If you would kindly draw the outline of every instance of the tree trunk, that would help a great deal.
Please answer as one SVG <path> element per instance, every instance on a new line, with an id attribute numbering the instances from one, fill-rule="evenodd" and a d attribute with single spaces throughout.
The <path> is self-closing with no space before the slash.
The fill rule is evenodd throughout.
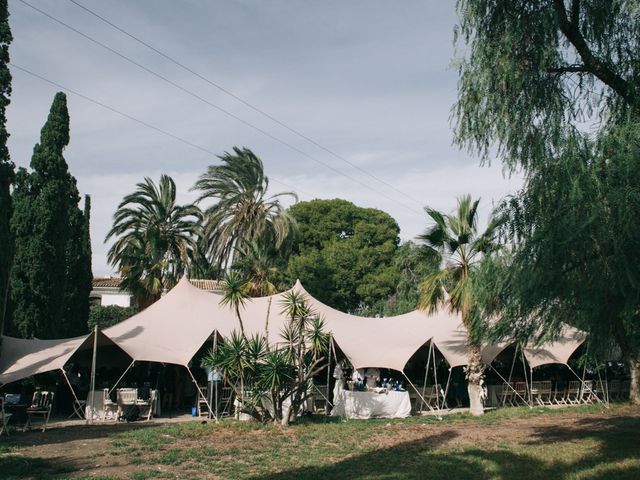
<path id="1" fill-rule="evenodd" d="M 483 404 L 484 396 L 484 390 L 483 386 L 484 380 L 484 376 L 480 346 L 479 344 L 470 342 L 468 348 L 468 362 L 466 374 L 468 383 L 468 390 L 470 402 L 470 413 L 475 416 L 480 416 L 484 414 L 484 408 Z"/>
<path id="2" fill-rule="evenodd" d="M 636 405 L 640 405 L 640 358 L 635 358 L 630 360 L 631 383 L 630 386 L 630 400 L 632 404 Z"/>

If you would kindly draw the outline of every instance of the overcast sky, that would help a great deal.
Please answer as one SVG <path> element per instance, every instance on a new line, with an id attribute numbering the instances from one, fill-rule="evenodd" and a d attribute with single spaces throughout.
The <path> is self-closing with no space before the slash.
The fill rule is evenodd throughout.
<path id="1" fill-rule="evenodd" d="M 12 63 L 219 155 L 235 145 L 249 147 L 262 158 L 274 192 L 295 189 L 301 200 L 338 197 L 388 212 L 399 222 L 402 239 L 412 239 L 428 225 L 422 206 L 427 205 L 448 211 L 454 208 L 457 195 L 468 193 L 480 198 L 483 223 L 495 202 L 520 186 L 520 179 L 504 177 L 499 163 L 480 168 L 478 159 L 453 146 L 449 114 L 456 97 L 457 74 L 452 65 L 454 54 L 452 34 L 456 18 L 454 2 L 430 1 L 171 1 L 77 1 L 136 36 L 397 189 L 404 195 L 281 127 L 116 30 L 67 0 L 24 0 L 206 100 L 201 101 L 39 13 L 19 0 L 10 0 L 10 22 L 14 38 L 10 52 Z M 170 174 L 177 183 L 180 202 L 192 201 L 196 195 L 188 190 L 207 166 L 217 161 L 216 157 L 67 92 L 71 121 L 71 143 L 64 154 L 81 192 L 92 196 L 93 275 L 111 274 L 103 241 L 119 201 L 147 175 L 157 181 L 161 173 Z M 9 145 L 14 163 L 26 167 L 57 88 L 12 67 L 13 93 L 8 113 Z M 224 109 L 295 148 L 289 147 L 214 108 L 205 101 Z"/>

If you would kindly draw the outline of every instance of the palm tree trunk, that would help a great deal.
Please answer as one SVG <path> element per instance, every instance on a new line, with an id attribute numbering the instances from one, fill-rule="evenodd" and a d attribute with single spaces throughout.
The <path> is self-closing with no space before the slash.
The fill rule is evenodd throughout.
<path id="1" fill-rule="evenodd" d="M 630 400 L 632 404 L 636 405 L 640 405 L 640 358 L 634 358 L 630 360 L 631 383 L 630 386 Z"/>
<path id="2" fill-rule="evenodd" d="M 470 413 L 475 416 L 480 416 L 484 414 L 484 408 L 483 404 L 484 396 L 484 391 L 483 387 L 484 375 L 481 354 L 481 346 L 477 343 L 469 339 L 468 350 L 468 359 L 467 372 L 468 390 L 470 402 Z"/>

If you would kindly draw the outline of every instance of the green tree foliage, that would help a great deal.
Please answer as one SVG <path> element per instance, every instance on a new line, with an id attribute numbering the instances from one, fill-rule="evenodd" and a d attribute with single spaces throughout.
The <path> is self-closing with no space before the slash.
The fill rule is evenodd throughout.
<path id="1" fill-rule="evenodd" d="M 63 153 L 69 141 L 69 117 L 65 95 L 59 92 L 55 97 L 46 123 L 41 131 L 40 142 L 35 146 L 31 162 L 31 174 L 22 168 L 18 171 L 13 197 L 14 209 L 11 224 L 15 239 L 15 256 L 11 276 L 12 333 L 23 337 L 58 338 L 84 332 L 88 313 L 88 292 L 87 275 L 79 274 L 89 268 L 82 262 L 89 262 L 84 241 L 87 220 L 78 208 L 79 196 L 75 179 L 69 172 Z M 67 315 L 79 315 L 70 319 Z"/>
<path id="2" fill-rule="evenodd" d="M 64 317 L 68 326 L 67 336 L 79 335 L 85 333 L 89 312 L 89 297 L 92 287 L 92 282 L 90 232 L 90 196 L 85 196 L 84 212 L 76 208 L 71 210 L 69 218 L 70 233 L 66 247 L 66 285 L 64 303 Z"/>
<path id="3" fill-rule="evenodd" d="M 201 191 L 198 201 L 215 200 L 214 204 L 205 209 L 205 224 L 202 250 L 208 255 L 210 261 L 220 270 L 231 266 L 236 249 L 243 248 L 252 241 L 258 242 L 268 249 L 280 249 L 295 230 L 295 223 L 281 204 L 280 197 L 289 196 L 297 200 L 295 193 L 280 193 L 269 196 L 269 180 L 265 175 L 262 161 L 250 149 L 234 147 L 233 153 L 225 152 L 220 158 L 222 165 L 212 165 L 198 180 L 192 189 Z"/>
<path id="4" fill-rule="evenodd" d="M 470 410 L 473 415 L 483 415 L 482 395 L 483 371 L 480 342 L 473 334 L 473 309 L 476 301 L 473 291 L 473 280 L 482 257 L 497 251 L 496 232 L 500 222 L 495 218 L 491 219 L 485 231 L 480 233 L 477 228 L 477 209 L 479 200 L 472 201 L 470 196 L 459 197 L 456 211 L 450 216 L 429 208 L 425 209 L 433 222 L 419 239 L 441 259 L 441 268 L 426 276 L 420 284 L 420 293 L 419 308 L 431 312 L 443 307 L 461 314 L 463 323 L 468 333 L 467 343 L 468 347 L 468 363 L 466 372 L 471 403 Z"/>
<path id="5" fill-rule="evenodd" d="M 481 154 L 484 160 L 497 151 L 505 165 L 530 167 L 562 148 L 567 128 L 593 120 L 616 124 L 640 113 L 640 61 L 640 5 L 637 1 L 613 0 L 516 0 L 503 2 L 488 0 L 458 0 L 460 24 L 456 31 L 456 37 L 465 56 L 460 60 L 458 101 L 454 110 L 457 143 Z"/>
<path id="6" fill-rule="evenodd" d="M 0 335 L 3 333 L 9 292 L 9 275 L 13 254 L 13 239 L 10 229 L 10 222 L 12 211 L 10 188 L 14 178 L 14 166 L 10 159 L 7 143 L 9 135 L 6 129 L 6 110 L 10 102 L 12 76 L 8 68 L 9 58 L 9 46 L 12 40 L 12 36 L 8 20 L 9 14 L 7 0 L 0 0 Z"/>
<path id="7" fill-rule="evenodd" d="M 548 0 L 500 2 L 481 0 L 462 0 L 457 3 L 461 19 L 458 38 L 463 40 L 466 57 L 461 61 L 458 101 L 454 109 L 456 141 L 487 158 L 496 150 L 506 167 L 525 167 L 525 188 L 505 206 L 508 216 L 508 240 L 514 242 L 514 253 L 504 260 L 508 275 L 495 278 L 504 316 L 512 318 L 512 331 L 532 333 L 544 325 L 546 335 L 557 335 L 561 318 L 589 332 L 592 354 L 616 342 L 632 365 L 632 399 L 640 404 L 640 367 L 634 333 L 629 330 L 630 312 L 638 310 L 638 290 L 626 264 L 632 251 L 619 249 L 622 244 L 630 248 L 638 217 L 616 200 L 634 191 L 628 182 L 635 177 L 635 154 L 640 106 L 640 5 L 637 1 L 571 0 Z M 546 314 L 555 310 L 579 313 L 574 316 Z M 587 137 L 585 125 L 592 128 Z M 636 202 L 629 196 L 629 207 Z"/>
<path id="8" fill-rule="evenodd" d="M 298 278 L 313 296 L 333 307 L 345 311 L 371 315 L 382 312 L 384 303 L 394 291 L 398 280 L 398 273 L 393 264 L 394 257 L 399 241 L 399 227 L 393 218 L 380 210 L 360 208 L 344 199 L 302 201 L 288 210 L 298 224 L 299 232 L 286 270 L 291 282 Z"/>
<path id="9" fill-rule="evenodd" d="M 171 177 L 163 174 L 158 187 L 150 178 L 145 177 L 144 182 L 137 184 L 134 192 L 124 197 L 115 214 L 113 226 L 104 240 L 117 239 L 108 252 L 108 261 L 117 268 L 122 276 L 121 288 L 130 291 L 144 304 L 155 301 L 161 294 L 164 287 L 171 288 L 186 270 L 196 250 L 196 241 L 201 232 L 200 222 L 203 216 L 196 205 L 176 205 L 176 186 Z"/>
<path id="10" fill-rule="evenodd" d="M 433 254 L 433 251 L 424 245 L 419 245 L 411 241 L 406 241 L 399 246 L 394 257 L 393 264 L 394 268 L 398 274 L 398 278 L 395 290 L 384 303 L 383 315 L 387 316 L 400 315 L 415 310 L 419 300 L 419 286 L 423 278 L 434 272 L 440 265 L 440 257 Z"/>
<path id="11" fill-rule="evenodd" d="M 114 305 L 105 306 L 99 305 L 91 305 L 87 325 L 89 331 L 93 329 L 96 325 L 101 329 L 107 328 L 116 324 L 138 313 L 138 309 L 135 307 L 122 307 Z"/>

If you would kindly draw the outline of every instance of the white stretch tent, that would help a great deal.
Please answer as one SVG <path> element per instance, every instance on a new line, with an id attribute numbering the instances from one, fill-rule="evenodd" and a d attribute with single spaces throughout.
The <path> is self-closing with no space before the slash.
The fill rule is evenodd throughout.
<path id="1" fill-rule="evenodd" d="M 192 285 L 184 276 L 179 283 L 163 297 L 143 311 L 102 331 L 119 346 L 135 361 L 144 361 L 168 363 L 186 366 L 198 350 L 214 333 L 217 327 L 224 331 L 227 322 L 233 320 L 232 312 L 217 306 L 213 295 Z"/>
<path id="2" fill-rule="evenodd" d="M 20 339 L 6 336 L 2 336 L 2 348 L 0 358 L 0 385 L 2 385 L 35 375 L 56 370 L 62 370 L 71 357 L 78 351 L 91 349 L 93 345 L 94 332 L 84 336 L 67 339 L 46 340 L 34 339 Z M 98 346 L 113 345 L 112 340 L 98 332 Z"/>
<path id="3" fill-rule="evenodd" d="M 402 371 L 410 358 L 420 347 L 431 340 L 452 367 L 467 365 L 466 333 L 459 315 L 443 310 L 430 315 L 418 310 L 399 316 L 378 318 L 360 317 L 338 311 L 314 299 L 298 281 L 292 289 L 305 295 L 312 309 L 324 318 L 327 331 L 331 332 L 335 341 L 355 368 L 378 367 Z M 134 360 L 177 364 L 187 367 L 195 354 L 216 332 L 225 337 L 240 327 L 232 307 L 219 304 L 223 297 L 194 287 L 185 276 L 171 291 L 145 310 L 102 332 Z M 5 383 L 62 367 L 79 347 L 87 342 L 90 336 L 59 340 L 22 340 L 5 337 L 0 362 L 0 382 Z M 248 299 L 240 311 L 247 335 L 264 332 L 268 317 L 269 340 L 273 343 L 281 341 L 280 333 L 288 320 L 282 312 L 286 292 L 268 297 Z M 567 329 L 566 336 L 548 346 L 527 348 L 524 352 L 532 367 L 552 362 L 565 363 L 584 338 L 576 329 Z M 486 363 L 490 362 L 509 344 L 487 345 L 483 350 L 483 358 Z"/>

